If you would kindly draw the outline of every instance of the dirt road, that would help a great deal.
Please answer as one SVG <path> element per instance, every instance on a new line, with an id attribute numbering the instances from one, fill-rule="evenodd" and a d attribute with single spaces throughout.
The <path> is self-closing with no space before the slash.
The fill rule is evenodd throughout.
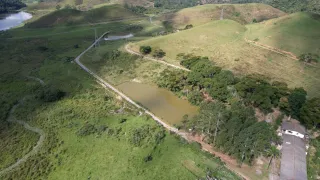
<path id="1" fill-rule="evenodd" d="M 248 180 L 251 178 L 249 178 L 235 168 L 233 168 L 237 166 L 236 161 L 231 158 L 228 156 L 223 154 L 223 153 L 213 151 L 211 145 L 205 143 L 201 141 L 200 142 L 190 137 L 193 137 L 188 133 L 180 131 L 176 128 L 169 125 L 164 122 L 160 118 L 156 116 L 151 112 L 136 103 L 131 99 L 123 93 L 104 80 L 80 62 L 80 58 L 96 44 L 100 39 L 104 37 L 104 35 L 108 33 L 107 31 L 90 46 L 77 57 L 76 56 L 75 62 L 84 70 L 96 78 L 97 82 L 104 87 L 113 91 L 127 101 L 139 109 L 143 110 L 146 114 L 150 115 L 154 120 L 163 126 L 170 131 L 171 131 L 179 135 L 188 141 L 195 141 L 199 142 L 202 146 L 203 149 L 219 157 L 225 162 L 227 167 L 232 171 L 237 174 L 244 179 Z M 150 60 L 160 62 L 178 69 L 189 70 L 181 67 L 177 66 L 151 58 L 147 57 Z M 126 48 L 128 52 L 132 53 L 133 54 L 140 55 L 140 54 L 130 50 L 131 49 Z M 226 158 L 230 158 L 228 161 Z"/>
<path id="2" fill-rule="evenodd" d="M 172 64 L 169 63 L 162 60 L 157 59 L 142 55 L 143 54 L 134 51 L 129 48 L 129 44 L 128 43 L 125 47 L 125 49 L 128 53 L 140 56 L 144 58 L 145 59 L 153 61 L 159 63 L 164 64 L 171 67 L 178 69 L 180 69 L 186 71 L 190 71 L 190 70 L 183 67 Z"/>
<path id="3" fill-rule="evenodd" d="M 6 173 L 13 170 L 17 167 L 22 163 L 26 162 L 29 157 L 37 153 L 38 151 L 41 147 L 45 138 L 45 134 L 43 130 L 36 127 L 34 127 L 30 126 L 27 122 L 21 120 L 17 120 L 13 114 L 18 106 L 22 105 L 25 98 L 23 98 L 23 99 L 19 101 L 19 103 L 13 106 L 9 113 L 9 115 L 7 119 L 8 122 L 12 123 L 16 123 L 21 125 L 25 127 L 24 128 L 28 130 L 36 133 L 40 135 L 40 137 L 36 145 L 37 146 L 34 146 L 32 150 L 20 159 L 15 163 L 4 169 L 0 170 L 0 177 Z M 38 81 L 43 85 L 44 85 L 44 83 L 41 79 L 29 76 L 29 78 L 34 79 Z"/>

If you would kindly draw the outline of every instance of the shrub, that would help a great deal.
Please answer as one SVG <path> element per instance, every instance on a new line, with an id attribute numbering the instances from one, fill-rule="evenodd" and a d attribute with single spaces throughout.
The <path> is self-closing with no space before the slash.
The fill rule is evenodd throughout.
<path id="1" fill-rule="evenodd" d="M 143 54 L 149 54 L 152 50 L 150 46 L 140 46 L 140 52 Z"/>
<path id="2" fill-rule="evenodd" d="M 120 124 L 121 124 L 127 121 L 127 119 L 126 118 L 122 118 L 121 120 L 120 118 Z"/>
<path id="3" fill-rule="evenodd" d="M 152 54 L 153 56 L 154 57 L 158 58 L 162 58 L 167 54 L 161 49 L 155 49 Z"/>
<path id="4" fill-rule="evenodd" d="M 77 133 L 78 136 L 85 136 L 96 133 L 97 131 L 97 130 L 94 125 L 90 124 L 85 124 L 84 126 L 80 128 L 80 129 Z"/>
<path id="5" fill-rule="evenodd" d="M 138 32 L 144 29 L 143 28 L 143 27 L 139 25 L 133 25 L 128 27 L 124 30 L 128 31 L 133 32 Z"/>
<path id="6" fill-rule="evenodd" d="M 44 52 L 48 50 L 48 47 L 43 46 L 39 46 L 38 49 L 39 51 Z"/>
<path id="7" fill-rule="evenodd" d="M 186 25 L 185 29 L 184 27 L 185 30 L 193 28 L 193 25 L 192 24 L 187 24 L 189 25 Z"/>
<path id="8" fill-rule="evenodd" d="M 305 54 L 303 54 L 299 56 L 299 60 L 306 63 L 318 62 L 319 60 L 319 56 L 317 54 L 307 53 Z"/>
<path id="9" fill-rule="evenodd" d="M 65 96 L 65 92 L 62 91 L 58 89 L 54 89 L 56 88 L 45 86 L 47 87 L 43 87 L 40 91 L 39 90 L 36 96 L 36 98 L 41 100 L 45 102 L 53 102 L 59 100 L 63 97 Z"/>
<path id="10" fill-rule="evenodd" d="M 257 23 L 258 21 L 254 18 L 252 21 L 253 23 Z"/>
<path id="11" fill-rule="evenodd" d="M 153 157 L 152 159 L 152 155 L 149 154 L 148 156 L 144 157 L 144 162 L 147 162 L 152 161 Z"/>

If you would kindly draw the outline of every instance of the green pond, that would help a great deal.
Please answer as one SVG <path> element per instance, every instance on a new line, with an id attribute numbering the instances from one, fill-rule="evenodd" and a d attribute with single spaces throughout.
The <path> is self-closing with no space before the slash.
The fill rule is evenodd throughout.
<path id="1" fill-rule="evenodd" d="M 127 95 L 134 101 L 138 102 L 149 110 L 158 117 L 159 117 L 166 122 L 170 124 L 176 124 L 180 122 L 185 114 L 192 116 L 196 114 L 198 110 L 198 108 L 192 105 L 186 100 L 181 99 L 175 95 L 171 92 L 165 89 L 159 88 L 155 86 L 134 82 L 125 82 L 125 83 L 118 85 L 117 88 Z"/>

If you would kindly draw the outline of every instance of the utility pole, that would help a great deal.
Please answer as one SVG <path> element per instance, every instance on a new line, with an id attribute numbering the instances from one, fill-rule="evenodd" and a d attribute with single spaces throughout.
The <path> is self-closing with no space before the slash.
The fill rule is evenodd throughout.
<path id="1" fill-rule="evenodd" d="M 97 33 L 96 27 L 95 29 L 94 27 L 95 35 L 95 42 L 96 42 L 98 38 Z M 98 41 L 95 46 L 96 48 L 97 45 L 100 46 L 100 43 Z"/>

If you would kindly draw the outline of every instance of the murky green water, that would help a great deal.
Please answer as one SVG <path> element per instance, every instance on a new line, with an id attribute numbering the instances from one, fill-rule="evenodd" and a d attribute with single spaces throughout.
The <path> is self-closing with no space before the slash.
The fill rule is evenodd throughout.
<path id="1" fill-rule="evenodd" d="M 148 109 L 157 116 L 165 121 L 170 124 L 175 124 L 181 121 L 182 117 L 186 114 L 191 116 L 196 114 L 198 109 L 197 107 L 191 105 L 187 100 L 183 100 L 174 95 L 173 93 L 165 89 L 159 88 L 158 87 L 140 83 L 132 82 L 126 82 L 116 87 L 128 96 L 135 101 L 138 102 Z"/>

